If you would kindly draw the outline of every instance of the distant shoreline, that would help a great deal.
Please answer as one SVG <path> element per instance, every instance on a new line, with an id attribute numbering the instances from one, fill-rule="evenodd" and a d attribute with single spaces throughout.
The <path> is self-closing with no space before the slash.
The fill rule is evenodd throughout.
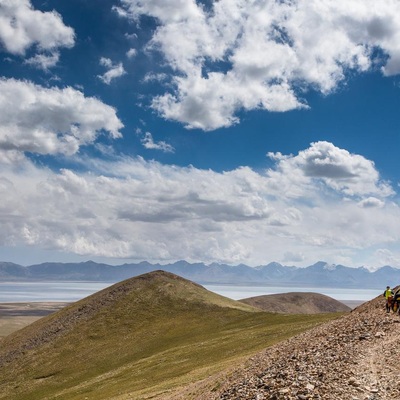
<path id="1" fill-rule="evenodd" d="M 366 301 L 360 300 L 337 300 L 340 301 L 342 303 L 343 303 L 352 309 L 353 309 L 364 303 Z"/>
<path id="2" fill-rule="evenodd" d="M 6 336 L 29 325 L 37 320 L 57 311 L 69 304 L 65 302 L 10 302 L 8 303 L 0 303 L 0 340 Z"/>
<path id="3" fill-rule="evenodd" d="M 34 316 L 40 317 L 45 316 L 52 313 L 57 311 L 73 302 L 41 301 L 28 301 L 30 302 L 22 301 L 14 301 L 12 302 L 0 302 L 0 317 Z M 366 301 L 360 300 L 337 300 L 353 309 L 364 303 Z"/>
<path id="4" fill-rule="evenodd" d="M 25 316 L 40 317 L 45 316 L 61 309 L 71 303 L 66 302 L 55 302 L 53 301 L 49 302 L 37 301 L 39 302 L 30 301 L 28 302 L 4 302 L 0 303 L 0 317 L 21 317 Z"/>

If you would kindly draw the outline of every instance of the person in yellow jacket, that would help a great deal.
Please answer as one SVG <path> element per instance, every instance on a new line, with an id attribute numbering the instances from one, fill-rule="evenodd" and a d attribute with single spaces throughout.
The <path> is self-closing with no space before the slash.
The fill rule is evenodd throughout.
<path id="1" fill-rule="evenodd" d="M 391 290 L 390 286 L 387 286 L 385 291 L 384 291 L 383 295 L 386 299 L 386 312 L 389 313 L 393 303 L 393 298 L 394 294 L 392 288 Z"/>

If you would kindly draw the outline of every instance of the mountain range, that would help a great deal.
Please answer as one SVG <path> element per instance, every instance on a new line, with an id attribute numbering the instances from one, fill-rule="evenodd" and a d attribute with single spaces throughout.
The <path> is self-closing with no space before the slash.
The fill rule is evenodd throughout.
<path id="1" fill-rule="evenodd" d="M 0 262 L 0 279 L 4 281 L 93 281 L 116 282 L 157 270 L 164 270 L 201 284 L 261 285 L 276 286 L 301 287 L 368 288 L 384 288 L 388 285 L 394 286 L 400 283 L 400 270 L 389 266 L 385 266 L 373 272 L 364 267 L 355 268 L 331 264 L 320 261 L 308 267 L 285 266 L 275 262 L 255 267 L 250 267 L 243 264 L 234 266 L 214 263 L 209 265 L 202 263 L 189 263 L 185 261 L 180 261 L 170 264 L 162 265 L 145 262 L 126 264 L 116 266 L 89 261 L 80 263 L 59 263 L 49 262 L 27 266 L 23 266 L 9 262 Z"/>

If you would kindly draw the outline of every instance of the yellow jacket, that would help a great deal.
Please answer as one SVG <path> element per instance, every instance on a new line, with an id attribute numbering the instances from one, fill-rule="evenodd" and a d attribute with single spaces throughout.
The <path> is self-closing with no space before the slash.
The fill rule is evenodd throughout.
<path id="1" fill-rule="evenodd" d="M 384 293 L 385 298 L 388 299 L 388 298 L 393 296 L 394 293 L 393 292 L 391 289 L 386 289 Z"/>

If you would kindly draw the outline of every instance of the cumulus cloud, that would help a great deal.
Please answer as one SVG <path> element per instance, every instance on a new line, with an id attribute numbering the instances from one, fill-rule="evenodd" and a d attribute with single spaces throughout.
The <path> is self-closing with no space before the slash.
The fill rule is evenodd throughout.
<path id="1" fill-rule="evenodd" d="M 60 15 L 56 12 L 42 12 L 33 8 L 30 0 L 0 0 L 0 42 L 5 50 L 13 54 L 24 55 L 25 51 L 31 46 L 36 45 L 40 51 L 44 50 L 51 51 L 61 47 L 72 47 L 74 44 L 74 30 L 64 24 Z"/>
<path id="2" fill-rule="evenodd" d="M 349 153 L 347 150 L 341 149 L 328 142 L 320 141 L 311 144 L 309 148 L 300 152 L 295 156 L 284 156 L 279 153 L 268 153 L 268 156 L 273 159 L 279 161 L 278 168 L 269 172 L 271 179 L 276 185 L 284 190 L 293 197 L 299 197 L 304 195 L 304 189 L 311 180 L 321 182 L 328 188 L 345 195 L 363 197 L 371 195 L 376 195 L 382 197 L 387 197 L 395 193 L 388 183 L 381 180 L 373 162 L 360 155 Z"/>
<path id="3" fill-rule="evenodd" d="M 2 78 L 0 82 L 0 107 L 2 111 L 0 115 L 0 160 L 4 162 L 10 162 L 23 158 L 23 152 L 29 152 L 43 154 L 60 154 L 71 155 L 77 152 L 81 146 L 92 144 L 102 132 L 107 132 L 113 138 L 117 138 L 121 135 L 119 131 L 123 126 L 116 114 L 115 109 L 103 103 L 99 99 L 84 96 L 83 92 L 70 88 L 45 88 L 28 81 L 23 81 Z"/>
<path id="4" fill-rule="evenodd" d="M 223 224 L 236 224 L 240 222 L 262 219 L 268 211 L 266 203 L 258 195 L 246 194 L 240 183 L 245 177 L 232 173 L 230 179 L 216 173 L 188 168 L 166 167 L 156 163 L 148 163 L 142 160 L 125 159 L 113 164 L 98 161 L 97 168 L 104 170 L 104 175 L 84 174 L 66 170 L 56 173 L 41 171 L 31 166 L 21 173 L 3 169 L 1 177 L 7 184 L 0 186 L 1 194 L 5 196 L 0 209 L 4 229 L 2 241 L 13 242 L 24 241 L 24 243 L 86 254 L 121 257 L 139 257 L 167 259 L 181 256 L 184 251 L 189 255 L 201 252 L 205 247 L 209 247 L 209 257 L 232 259 L 238 256 L 235 252 L 243 247 L 238 240 L 231 241 L 230 235 L 223 234 Z M 187 236 L 188 229 L 193 232 L 194 244 Z M 211 240 L 214 244 L 209 244 L 212 232 L 220 233 Z M 238 184 L 224 187 L 231 179 Z M 111 171 L 116 176 L 109 176 Z M 14 196 L 19 201 L 13 202 Z"/>
<path id="5" fill-rule="evenodd" d="M 98 78 L 102 80 L 104 83 L 110 85 L 111 81 L 122 76 L 126 74 L 126 72 L 123 66 L 122 61 L 121 63 L 115 64 L 110 60 L 112 59 L 102 57 L 100 60 L 100 65 L 106 67 L 107 71 L 102 75 L 98 75 Z"/>
<path id="6" fill-rule="evenodd" d="M 306 101 L 302 97 L 307 89 L 312 88 L 326 94 L 333 92 L 345 78 L 349 70 L 360 72 L 367 71 L 373 65 L 375 50 L 379 49 L 384 55 L 382 71 L 386 76 L 400 73 L 400 3 L 390 0 L 384 0 L 378 3 L 372 0 L 357 0 L 350 2 L 343 0 L 299 0 L 295 1 L 251 0 L 244 3 L 240 0 L 223 0 L 207 3 L 191 0 L 156 1 L 122 0 L 119 9 L 120 16 L 139 21 L 142 16 L 149 16 L 155 19 L 158 25 L 147 47 L 162 54 L 172 71 L 168 92 L 153 99 L 152 106 L 162 117 L 179 121 L 188 127 L 209 130 L 232 125 L 238 122 L 238 110 L 262 109 L 277 112 L 307 107 Z"/>
<path id="7" fill-rule="evenodd" d="M 141 140 L 142 145 L 147 149 L 158 150 L 168 153 L 172 153 L 176 150 L 172 146 L 164 141 L 154 142 L 153 136 L 150 132 L 146 132 Z"/>
<path id="8" fill-rule="evenodd" d="M 357 265 L 361 253 L 368 249 L 372 252 L 379 248 L 391 248 L 393 260 L 400 259 L 399 240 L 400 208 L 394 202 L 375 196 L 382 203 L 380 207 L 360 207 L 360 199 L 349 197 L 341 188 L 325 190 L 328 185 L 324 179 L 339 180 L 343 177 L 329 174 L 327 178 L 321 174 L 311 177 L 304 172 L 307 157 L 300 154 L 278 159 L 273 170 L 258 172 L 246 167 L 224 172 L 163 165 L 138 158 L 114 157 L 108 161 L 84 158 L 79 172 L 67 169 L 56 172 L 39 168 L 27 162 L 17 170 L 5 164 L 0 173 L 0 224 L 0 245 L 30 245 L 50 249 L 55 249 L 82 255 L 160 261 L 183 259 L 260 265 L 271 260 L 310 263 L 318 259 L 325 259 L 337 264 Z M 297 197 L 285 189 L 287 181 L 296 186 Z M 357 179 L 364 181 L 364 175 L 351 173 L 353 184 Z M 304 179 L 292 180 L 299 168 Z M 302 151 L 307 154 L 314 152 L 316 145 Z M 283 181 L 283 187 L 278 190 L 275 185 Z M 343 162 L 352 165 L 346 156 Z M 372 203 L 372 198 L 365 197 L 367 202 Z M 378 180 L 375 191 L 379 192 Z M 331 151 L 341 151 L 332 147 Z M 355 155 L 347 154 L 350 159 Z"/>

